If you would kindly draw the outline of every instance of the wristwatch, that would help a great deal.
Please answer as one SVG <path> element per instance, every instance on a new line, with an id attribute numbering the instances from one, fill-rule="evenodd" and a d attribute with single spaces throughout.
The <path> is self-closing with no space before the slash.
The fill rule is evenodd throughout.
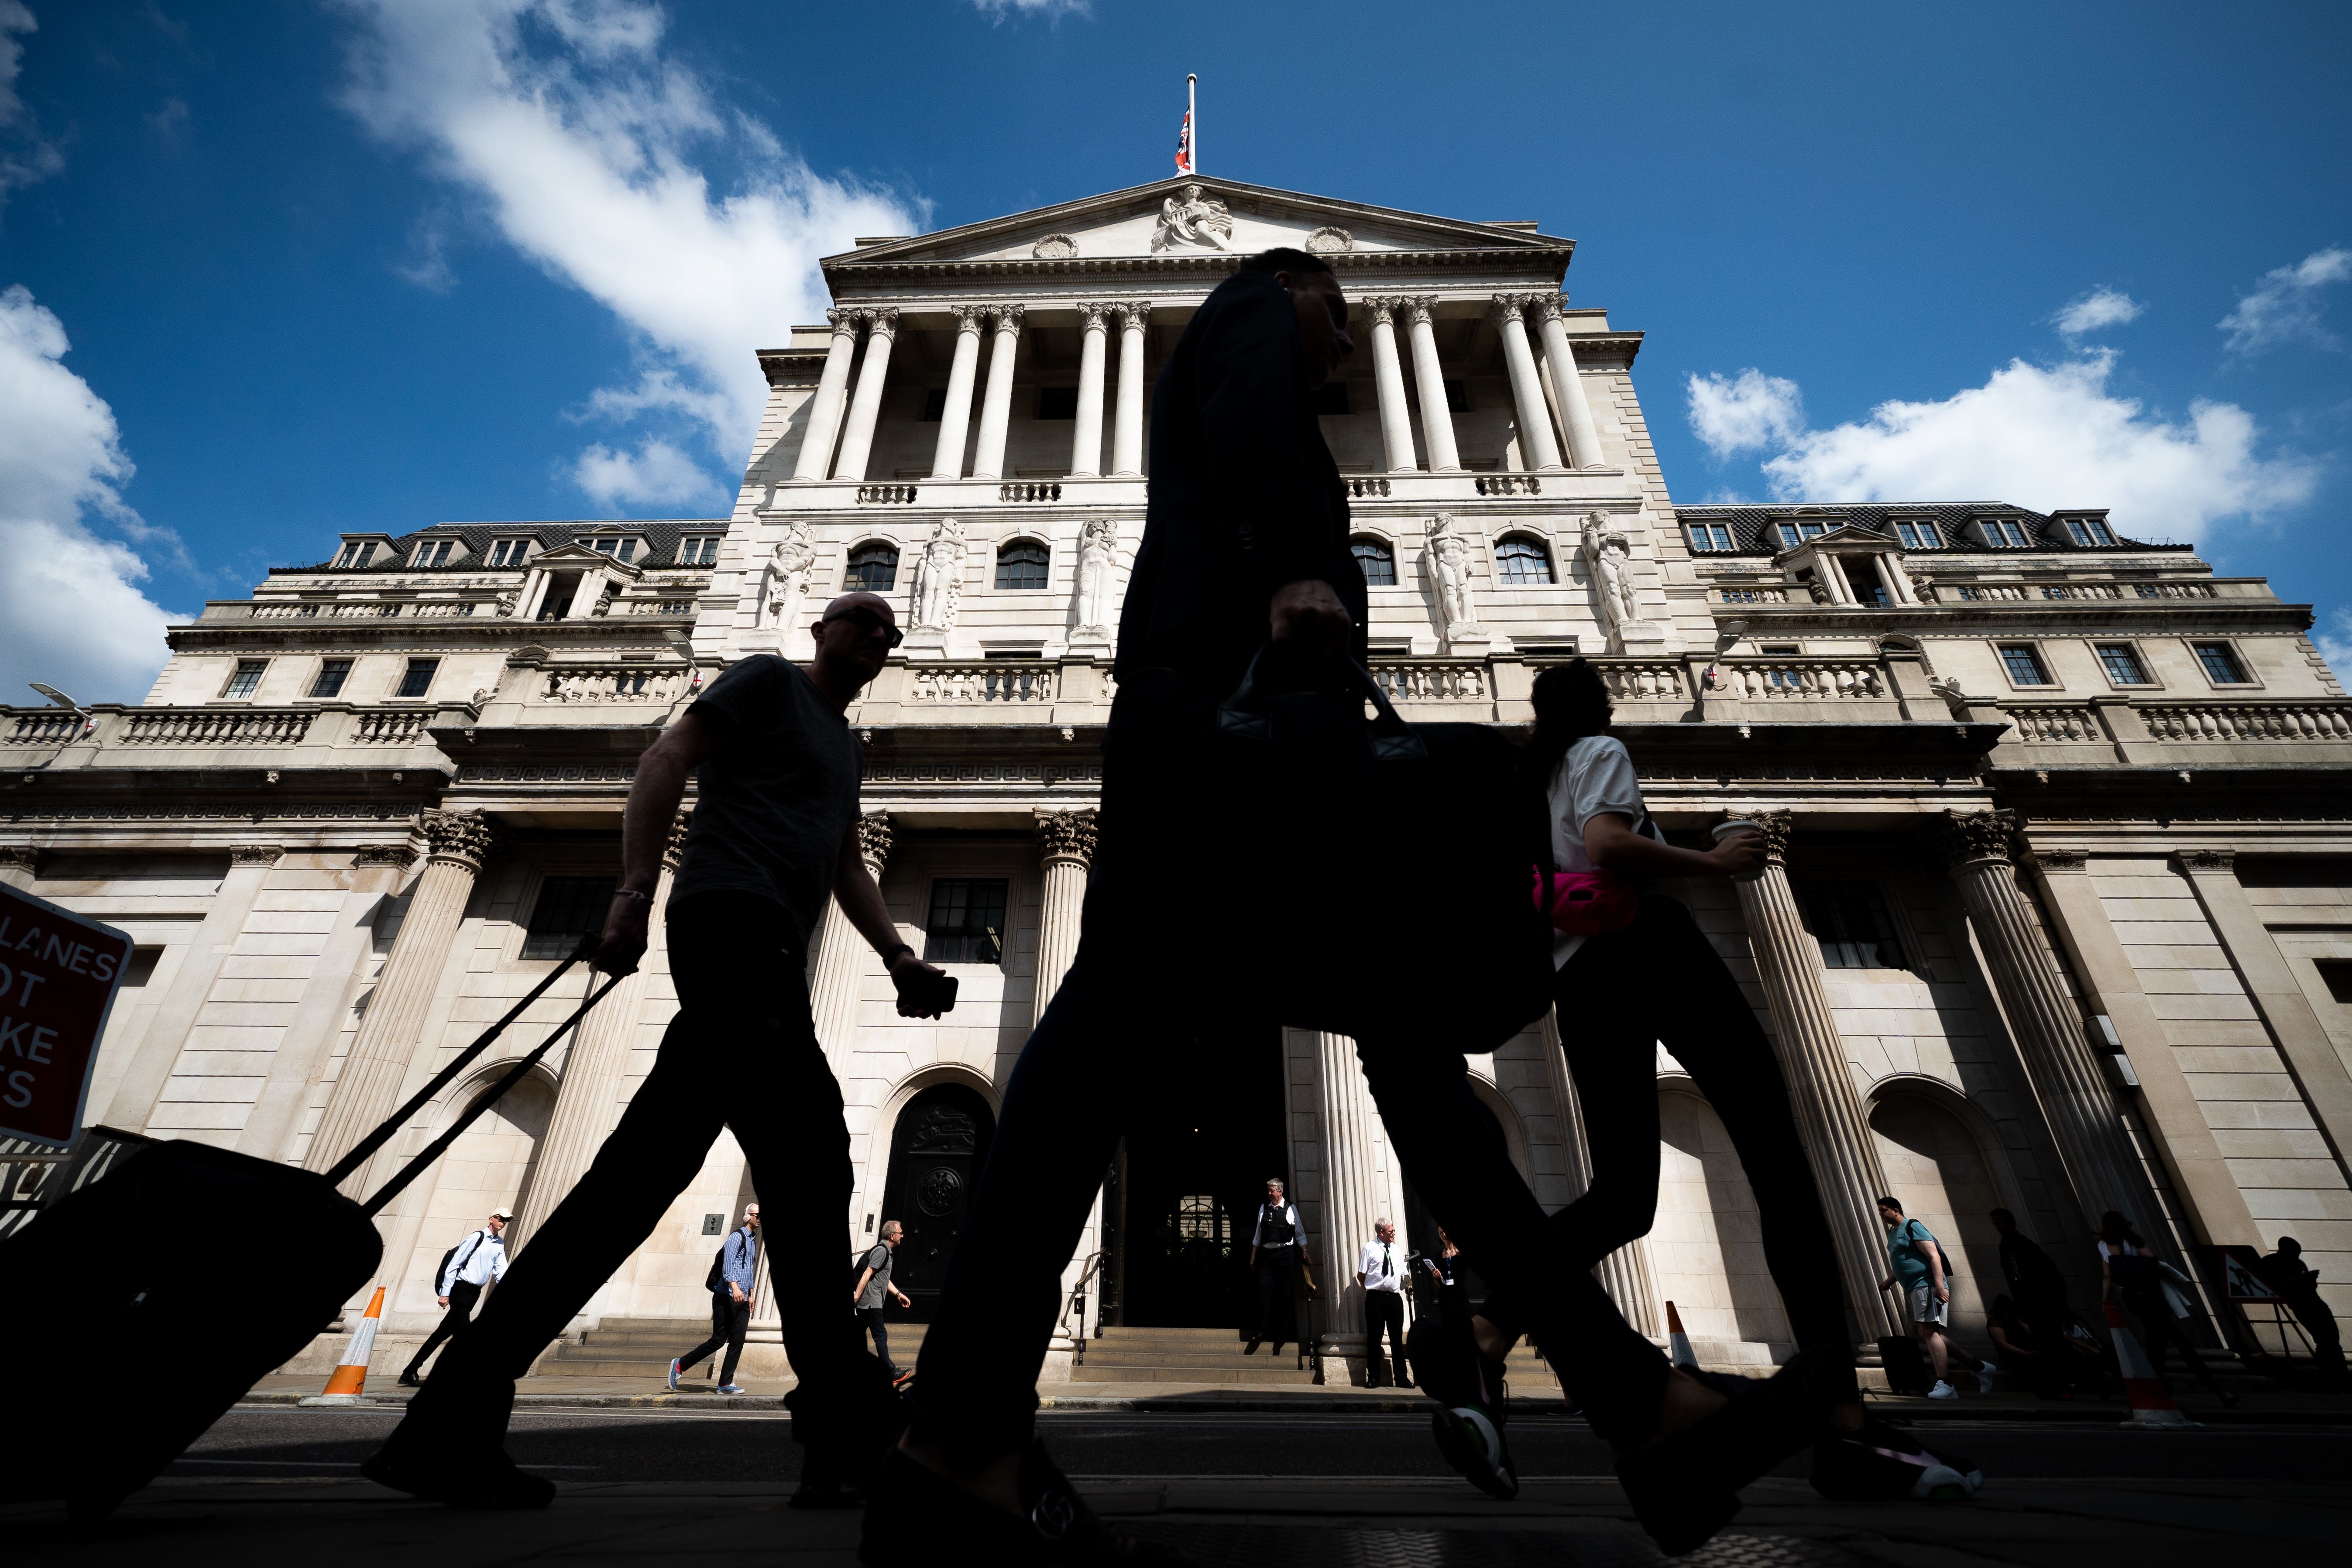
<path id="1" fill-rule="evenodd" d="M 902 942 L 882 954 L 886 972 L 895 963 L 898 957 L 902 954 L 912 954 L 915 951 L 911 944 Z"/>

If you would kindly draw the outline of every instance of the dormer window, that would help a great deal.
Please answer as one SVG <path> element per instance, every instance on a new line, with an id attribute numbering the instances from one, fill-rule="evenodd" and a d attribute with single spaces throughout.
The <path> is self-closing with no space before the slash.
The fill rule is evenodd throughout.
<path id="1" fill-rule="evenodd" d="M 633 563 L 638 542 L 633 537 L 601 536 L 590 539 L 587 542 L 592 550 L 625 563 Z"/>
<path id="2" fill-rule="evenodd" d="M 2114 536 L 2103 520 L 2094 517 L 2076 517 L 2064 520 L 2069 536 L 2076 546 L 2084 548 L 2112 547 L 2115 542 Z"/>
<path id="3" fill-rule="evenodd" d="M 457 542 L 452 539 L 426 540 L 416 546 L 409 564 L 413 568 L 433 568 L 446 565 L 451 558 Z"/>
<path id="4" fill-rule="evenodd" d="M 331 563 L 335 569 L 354 569 L 365 564 L 372 552 L 373 545 L 366 541 L 355 541 L 346 543 Z"/>
<path id="5" fill-rule="evenodd" d="M 684 537 L 680 542 L 677 560 L 677 564 L 690 566 L 699 565 L 704 566 L 716 565 L 720 540 L 718 535 Z"/>
<path id="6" fill-rule="evenodd" d="M 1782 550 L 1790 549 L 1805 541 L 1822 537 L 1827 531 L 1827 524 L 1816 521 L 1780 521 L 1774 524 L 1776 536 Z"/>
<path id="7" fill-rule="evenodd" d="M 2004 519 L 1980 518 L 1976 521 L 1976 526 L 1988 547 L 2022 549 L 2030 547 L 2031 540 L 2021 522 Z"/>
<path id="8" fill-rule="evenodd" d="M 1731 531 L 1726 523 L 1694 523 L 1686 524 L 1693 552 L 1723 552 L 1732 551 L 1735 547 Z"/>
<path id="9" fill-rule="evenodd" d="M 525 559 L 530 541 L 524 538 L 509 538 L 496 541 L 492 545 L 487 563 L 491 567 L 520 566 Z"/>
<path id="10" fill-rule="evenodd" d="M 1908 550 L 1927 551 L 1942 549 L 1944 542 L 1937 524 L 1931 521 L 1897 521 L 1893 527 L 1899 542 Z"/>

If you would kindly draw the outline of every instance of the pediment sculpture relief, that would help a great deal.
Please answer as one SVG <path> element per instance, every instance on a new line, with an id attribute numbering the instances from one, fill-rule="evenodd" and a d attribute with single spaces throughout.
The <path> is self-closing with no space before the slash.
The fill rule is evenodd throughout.
<path id="1" fill-rule="evenodd" d="M 1151 253 L 1158 254 L 1181 243 L 1228 252 L 1233 251 L 1233 221 L 1225 204 L 1207 195 L 1200 184 L 1189 184 L 1164 200 L 1150 244 Z"/>

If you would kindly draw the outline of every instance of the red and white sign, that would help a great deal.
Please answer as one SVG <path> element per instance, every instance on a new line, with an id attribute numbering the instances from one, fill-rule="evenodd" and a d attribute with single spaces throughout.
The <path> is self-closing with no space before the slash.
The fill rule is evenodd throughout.
<path id="1" fill-rule="evenodd" d="M 0 1133 L 60 1146 L 71 1143 L 79 1134 L 99 1042 L 134 945 L 130 935 L 12 888 L 0 884 Z"/>

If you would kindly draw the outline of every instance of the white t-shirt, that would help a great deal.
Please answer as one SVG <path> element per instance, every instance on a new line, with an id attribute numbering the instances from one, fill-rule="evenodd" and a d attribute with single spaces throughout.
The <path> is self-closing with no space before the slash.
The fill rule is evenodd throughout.
<path id="1" fill-rule="evenodd" d="M 1556 868 L 1562 872 L 1589 872 L 1597 869 L 1584 849 L 1583 832 L 1591 816 L 1605 813 L 1618 813 L 1632 819 L 1644 837 L 1663 838 L 1649 819 L 1632 759 L 1621 740 L 1601 733 L 1581 738 L 1569 748 L 1549 784 L 1546 796 L 1551 820 L 1551 847 Z M 1553 954 L 1556 968 L 1565 964 L 1587 939 L 1581 933 L 1556 932 Z"/>

